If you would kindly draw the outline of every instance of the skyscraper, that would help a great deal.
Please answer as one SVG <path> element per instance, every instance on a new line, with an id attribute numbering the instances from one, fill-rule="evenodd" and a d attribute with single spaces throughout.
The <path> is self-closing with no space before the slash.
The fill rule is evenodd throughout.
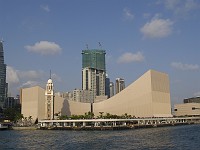
<path id="1" fill-rule="evenodd" d="M 3 41 L 0 41 L 0 107 L 3 108 L 5 99 L 7 94 L 6 91 L 7 91 L 6 88 L 7 88 L 6 81 L 6 64 L 4 64 L 4 58 L 3 45 Z"/>
<path id="2" fill-rule="evenodd" d="M 109 79 L 107 75 L 106 74 L 105 87 L 105 95 L 109 96 L 107 97 L 110 98 L 110 77 Z"/>
<path id="3" fill-rule="evenodd" d="M 111 81 L 109 85 L 110 91 L 110 97 L 114 96 L 114 83 L 112 82 Z"/>
<path id="4" fill-rule="evenodd" d="M 116 90 L 115 89 L 116 93 L 116 94 L 123 90 L 125 87 L 125 83 L 124 79 L 120 78 L 116 78 L 116 82 L 115 86 Z"/>
<path id="5" fill-rule="evenodd" d="M 105 58 L 105 54 L 106 54 L 105 50 L 99 50 L 93 49 L 91 50 L 82 50 L 82 89 L 91 91 L 93 94 L 92 93 L 93 101 L 96 97 L 97 96 L 105 96 L 105 83 L 106 75 Z"/>

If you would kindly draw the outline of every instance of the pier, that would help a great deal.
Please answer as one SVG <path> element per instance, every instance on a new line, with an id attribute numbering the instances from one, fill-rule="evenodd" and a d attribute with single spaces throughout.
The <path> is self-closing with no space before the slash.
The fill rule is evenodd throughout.
<path id="1" fill-rule="evenodd" d="M 200 123 L 200 117 L 172 117 L 168 118 L 144 118 L 124 119 L 89 119 L 69 120 L 40 120 L 38 124 L 38 129 L 51 130 L 111 130 L 130 129 L 144 128 L 155 127 L 169 126 L 184 125 L 191 124 Z"/>

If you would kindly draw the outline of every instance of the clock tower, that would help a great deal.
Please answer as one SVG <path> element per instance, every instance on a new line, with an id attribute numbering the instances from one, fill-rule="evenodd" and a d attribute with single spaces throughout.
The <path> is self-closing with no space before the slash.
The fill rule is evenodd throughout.
<path id="1" fill-rule="evenodd" d="M 49 77 L 51 78 L 47 81 L 45 95 L 45 119 L 52 120 L 54 119 L 54 94 L 53 83 L 51 77 Z"/>

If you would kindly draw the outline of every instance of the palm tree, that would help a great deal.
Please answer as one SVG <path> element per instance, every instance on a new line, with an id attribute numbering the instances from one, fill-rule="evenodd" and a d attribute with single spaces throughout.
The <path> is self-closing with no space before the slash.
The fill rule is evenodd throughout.
<path id="1" fill-rule="evenodd" d="M 100 114 L 99 118 L 103 118 L 103 113 L 105 112 L 99 112 Z"/>
<path id="2" fill-rule="evenodd" d="M 32 118 L 33 120 L 32 116 L 29 116 L 28 119 L 28 125 L 32 125 Z"/>
<path id="3" fill-rule="evenodd" d="M 112 118 L 112 115 L 110 113 L 106 113 L 105 119 L 106 118 L 107 119 Z"/>

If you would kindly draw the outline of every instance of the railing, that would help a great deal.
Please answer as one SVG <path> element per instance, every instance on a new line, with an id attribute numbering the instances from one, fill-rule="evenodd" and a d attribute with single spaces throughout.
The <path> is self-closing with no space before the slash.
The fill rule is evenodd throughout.
<path id="1" fill-rule="evenodd" d="M 200 123 L 200 117 L 175 117 L 171 118 L 144 118 L 124 119 L 89 119 L 69 120 L 43 120 L 39 121 L 38 128 L 50 128 L 48 127 L 55 128 L 64 128 L 66 127 L 73 128 L 80 127 L 78 128 L 89 127 L 120 127 L 124 126 L 129 127 L 146 127 L 144 126 L 154 127 L 161 126 L 170 125 L 187 124 Z"/>

